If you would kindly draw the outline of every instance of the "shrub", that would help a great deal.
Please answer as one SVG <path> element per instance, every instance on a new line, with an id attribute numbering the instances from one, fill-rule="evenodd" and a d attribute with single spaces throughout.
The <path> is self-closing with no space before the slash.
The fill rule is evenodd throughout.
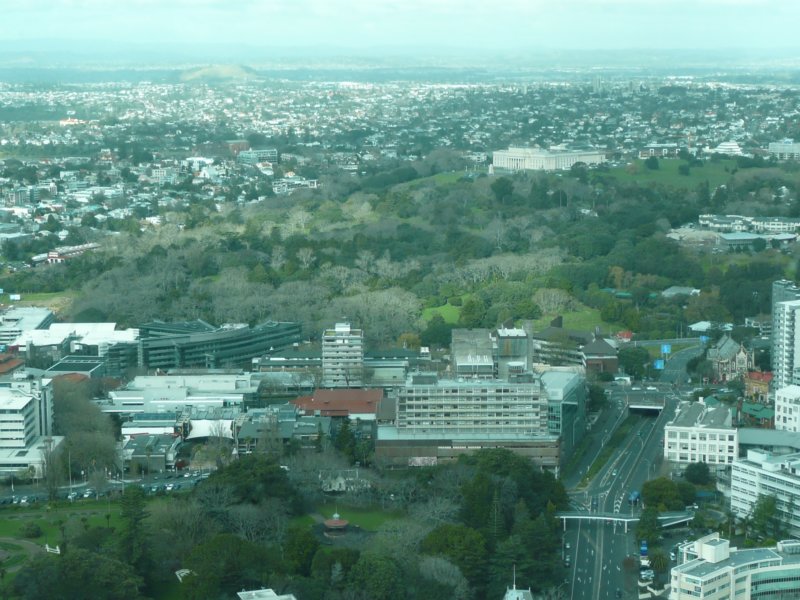
<path id="1" fill-rule="evenodd" d="M 30 521 L 22 525 L 20 529 L 19 533 L 22 537 L 34 539 L 39 537 L 43 534 L 41 527 L 35 522 Z"/>

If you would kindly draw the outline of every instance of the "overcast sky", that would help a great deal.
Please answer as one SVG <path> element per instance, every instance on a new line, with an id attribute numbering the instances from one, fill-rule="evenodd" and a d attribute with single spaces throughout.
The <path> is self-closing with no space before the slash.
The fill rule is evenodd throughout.
<path id="1" fill-rule="evenodd" d="M 353 49 L 383 47 L 442 47 L 500 52 L 531 48 L 566 49 L 797 48 L 800 19 L 800 0 L 0 0 L 0 39 L 5 41 L 56 40 L 113 41 L 154 44 L 171 43 L 192 45 L 209 43 L 242 44 L 270 47 L 336 47 Z"/>

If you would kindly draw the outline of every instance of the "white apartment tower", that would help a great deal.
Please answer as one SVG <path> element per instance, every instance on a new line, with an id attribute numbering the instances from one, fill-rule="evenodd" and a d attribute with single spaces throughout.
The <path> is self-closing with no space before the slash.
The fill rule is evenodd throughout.
<path id="1" fill-rule="evenodd" d="M 800 376 L 800 325 L 800 300 L 775 303 L 773 311 L 773 345 L 772 356 L 774 377 L 773 382 L 775 389 L 780 389 L 791 384 L 800 382 L 795 375 L 796 370 Z"/>
<path id="2" fill-rule="evenodd" d="M 322 337 L 322 387 L 331 388 L 352 388 L 363 387 L 363 364 L 364 360 L 363 343 L 363 331 L 359 329 L 353 329 L 349 323 L 336 323 L 334 328 L 324 330 Z"/>

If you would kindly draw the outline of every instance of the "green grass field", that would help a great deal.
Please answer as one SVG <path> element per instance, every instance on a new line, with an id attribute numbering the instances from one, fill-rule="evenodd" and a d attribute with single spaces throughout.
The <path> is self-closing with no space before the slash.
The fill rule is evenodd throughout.
<path id="1" fill-rule="evenodd" d="M 442 306 L 427 308 L 422 311 L 422 318 L 426 321 L 430 321 L 434 315 L 441 315 L 446 323 L 455 324 L 458 322 L 460 314 L 460 307 L 453 306 L 448 303 Z"/>
<path id="2" fill-rule="evenodd" d="M 393 512 L 383 511 L 375 509 L 354 508 L 330 504 L 327 504 L 317 507 L 317 511 L 327 519 L 332 517 L 334 513 L 338 512 L 341 518 L 367 531 L 375 531 L 382 525 L 387 522 L 401 518 L 400 514 Z"/>
<path id="3" fill-rule="evenodd" d="M 33 508 L 20 508 L 16 506 L 7 507 L 0 510 L 0 537 L 7 537 L 25 539 L 43 544 L 46 542 L 52 544 L 57 543 L 61 536 L 60 528 L 62 524 L 68 527 L 73 527 L 80 523 L 89 526 L 104 526 L 119 527 L 119 508 L 117 503 L 96 502 L 91 504 L 79 505 L 43 505 Z M 30 522 L 34 522 L 42 529 L 42 535 L 37 538 L 23 538 L 20 532 L 23 526 Z M 111 518 L 106 518 L 107 513 Z"/>
<path id="4" fill-rule="evenodd" d="M 565 329 L 585 331 L 594 331 L 595 327 L 600 327 L 601 333 L 608 334 L 623 328 L 617 324 L 604 322 L 600 316 L 600 310 L 586 307 L 585 307 L 576 311 L 562 313 L 563 319 L 563 325 Z M 546 315 L 532 322 L 534 331 L 542 329 L 548 326 L 551 321 L 558 315 L 557 314 Z"/>
<path id="5" fill-rule="evenodd" d="M 661 159 L 659 163 L 659 170 L 651 170 L 645 167 L 643 160 L 635 160 L 630 165 L 612 168 L 604 175 L 613 177 L 621 182 L 634 182 L 641 185 L 649 183 L 666 185 L 678 188 L 692 189 L 702 182 L 707 181 L 711 190 L 720 185 L 728 182 L 731 177 L 731 173 L 737 166 L 735 160 L 711 160 L 705 161 L 702 167 L 691 167 L 689 176 L 681 175 L 678 170 L 679 166 L 687 161 L 676 159 Z"/>

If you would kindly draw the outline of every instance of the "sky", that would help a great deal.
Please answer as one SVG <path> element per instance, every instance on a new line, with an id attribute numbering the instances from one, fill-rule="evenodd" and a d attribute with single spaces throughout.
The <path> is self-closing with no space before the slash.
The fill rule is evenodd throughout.
<path id="1" fill-rule="evenodd" d="M 21 49 L 52 40 L 82 43 L 147 45 L 151 47 L 221 45 L 263 48 L 344 49 L 369 52 L 381 48 L 413 53 L 416 48 L 447 48 L 477 52 L 510 52 L 527 49 L 604 50 L 645 49 L 694 49 L 698 50 L 800 48 L 796 25 L 800 24 L 800 0 L 0 0 L 0 39 Z"/>

